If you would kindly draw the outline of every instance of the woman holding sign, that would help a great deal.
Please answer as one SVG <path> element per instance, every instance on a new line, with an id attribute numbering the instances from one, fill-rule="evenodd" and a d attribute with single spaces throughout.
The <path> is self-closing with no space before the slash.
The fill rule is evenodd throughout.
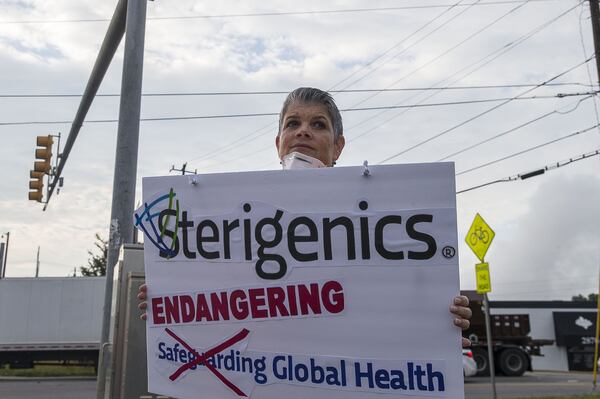
<path id="1" fill-rule="evenodd" d="M 298 88 L 288 95 L 283 105 L 279 118 L 279 128 L 275 142 L 279 157 L 284 169 L 289 169 L 323 167 L 332 167 L 340 156 L 345 144 L 341 115 L 333 99 L 329 93 L 315 88 Z M 458 327 L 464 330 L 470 326 L 471 311 L 468 307 L 469 302 L 466 296 L 455 296 L 449 310 L 455 317 L 453 322 Z M 146 311 L 147 306 L 146 301 L 146 285 L 142 285 L 137 297 L 142 301 L 139 305 L 140 310 Z M 462 337 L 462 346 L 469 346 L 471 341 Z M 146 319 L 145 312 L 141 318 Z"/>

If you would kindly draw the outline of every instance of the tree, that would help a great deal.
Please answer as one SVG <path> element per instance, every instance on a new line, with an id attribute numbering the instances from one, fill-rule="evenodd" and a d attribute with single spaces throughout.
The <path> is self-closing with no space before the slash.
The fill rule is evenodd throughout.
<path id="1" fill-rule="evenodd" d="M 91 250 L 87 250 L 90 257 L 88 260 L 88 266 L 82 266 L 79 268 L 82 275 L 85 276 L 102 276 L 106 275 L 107 256 L 108 248 L 108 241 L 101 238 L 101 237 L 97 232 L 95 235 L 96 241 L 94 245 L 100 252 L 100 254 L 96 254 Z"/>
<path id="2" fill-rule="evenodd" d="M 572 297 L 572 301 L 581 302 L 586 302 L 588 301 L 593 302 L 597 302 L 598 298 L 598 294 L 592 293 L 591 293 L 586 297 L 585 295 L 579 294 L 575 296 Z"/>

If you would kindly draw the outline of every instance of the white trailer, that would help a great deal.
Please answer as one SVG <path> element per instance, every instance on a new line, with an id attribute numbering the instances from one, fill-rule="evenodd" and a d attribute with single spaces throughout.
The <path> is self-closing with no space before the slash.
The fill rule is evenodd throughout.
<path id="1" fill-rule="evenodd" d="M 98 356 L 105 285 L 105 277 L 46 277 L 42 278 L 8 278 L 0 280 L 0 363 L 9 363 L 15 367 L 31 367 L 34 361 L 65 360 L 76 360 L 97 362 Z"/>

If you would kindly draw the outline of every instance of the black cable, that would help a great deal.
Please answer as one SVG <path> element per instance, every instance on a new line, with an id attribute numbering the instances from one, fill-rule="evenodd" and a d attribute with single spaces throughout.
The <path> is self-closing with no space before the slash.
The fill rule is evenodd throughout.
<path id="1" fill-rule="evenodd" d="M 482 0 L 477 1 L 472 3 L 427 33 L 411 44 L 405 47 L 391 58 L 383 62 L 376 66 L 367 73 L 347 84 L 343 87 L 346 88 L 355 85 L 391 60 L 398 57 L 423 41 L 433 34 L 441 29 L 468 11 Z M 395 84 L 425 66 L 420 66 L 420 67 L 412 71 L 407 75 L 393 83 L 390 86 Z M 358 105 L 379 94 L 378 92 L 353 105 L 354 106 Z M 447 9 L 440 15 L 441 16 L 451 9 Z M 452 8 L 458 5 L 456 3 Z M 517 7 L 523 6 L 521 5 Z"/>
<path id="2" fill-rule="evenodd" d="M 468 71 L 457 78 L 450 81 L 450 85 L 455 83 L 474 73 L 495 60 L 507 52 L 510 51 L 564 16 L 576 8 L 576 6 L 570 8 L 548 21 L 538 26 L 519 38 L 508 43 L 493 51 L 482 58 L 462 68 L 451 75 L 435 83 L 434 86 L 444 83 L 465 71 Z M 384 120 L 384 121 L 354 137 L 352 141 L 365 136 L 374 131 L 381 126 L 398 117 L 403 115 L 407 110 Z M 381 115 L 388 111 L 382 111 L 360 122 L 349 128 L 349 130 L 354 128 L 364 123 Z M 420 101 L 424 101 L 438 94 L 439 93 L 433 93 Z M 413 98 L 417 96 L 410 96 L 407 101 Z"/>
<path id="3" fill-rule="evenodd" d="M 535 171 L 534 172 L 541 171 L 547 171 L 559 168 L 582 160 L 590 158 L 595 156 L 600 155 L 600 149 L 584 154 L 565 161 L 560 161 L 546 166 Z M 474 190 L 497 183 L 515 181 L 520 179 L 524 179 L 526 175 L 528 175 L 533 172 L 522 174 L 520 174 L 502 179 L 492 181 L 482 184 L 458 191 L 456 193 L 457 195 L 466 192 Z"/>
<path id="4" fill-rule="evenodd" d="M 438 162 L 443 161 L 492 141 L 499 138 L 516 131 L 522 128 L 530 125 L 552 115 L 557 114 L 563 115 L 575 111 L 583 101 L 592 97 L 593 96 L 589 96 L 579 100 L 576 104 L 575 107 L 568 111 L 562 112 L 555 110 L 549 112 L 523 123 L 517 126 L 507 130 L 488 138 L 468 146 L 443 157 L 435 161 Z M 600 125 L 600 122 L 597 123 Z"/>
<path id="5" fill-rule="evenodd" d="M 461 3 L 464 0 L 461 0 L 451 5 L 440 13 L 429 20 L 410 34 L 405 37 L 374 58 L 357 70 L 351 73 L 347 76 L 330 87 L 328 90 L 330 92 L 337 87 L 359 73 L 368 68 L 382 58 L 427 27 L 433 23 Z M 384 64 L 397 57 L 401 52 L 383 62 L 379 65 Z M 364 77 L 372 73 L 376 69 L 372 69 L 362 76 Z M 347 84 L 344 88 L 348 88 Z"/>
<path id="6" fill-rule="evenodd" d="M 477 90 L 494 89 L 515 88 L 532 87 L 536 85 L 532 84 L 500 84 L 498 85 L 487 85 L 431 87 L 393 88 L 359 89 L 327 90 L 330 93 L 357 93 L 380 92 L 426 91 L 433 90 Z M 210 92 L 187 92 L 141 93 L 145 97 L 167 97 L 190 96 L 223 96 L 246 95 L 285 95 L 289 94 L 291 90 L 284 91 L 232 91 Z M 44 94 L 0 94 L 0 98 L 80 98 L 82 94 L 53 94 L 48 93 Z M 565 82 L 563 83 L 554 83 L 546 86 L 578 86 L 582 87 L 593 88 L 593 85 L 575 82 L 571 83 Z M 118 97 L 121 95 L 113 92 L 106 94 L 96 94 L 96 97 Z"/>
<path id="7" fill-rule="evenodd" d="M 428 61 L 409 72 L 393 82 L 390 86 L 393 86 L 423 69 L 424 68 L 436 62 L 448 54 L 480 34 L 519 9 L 525 6 L 529 2 L 527 1 L 514 7 L 500 16 L 460 41 Z M 363 103 L 379 95 L 381 93 L 375 93 L 353 105 L 354 107 Z M 463 12 L 467 11 L 470 7 L 463 10 Z M 463 13 L 459 13 L 457 16 L 461 15 Z"/>
<path id="8" fill-rule="evenodd" d="M 466 120 L 430 137 L 415 144 L 387 158 L 379 163 L 383 163 L 395 158 L 434 140 L 455 130 L 503 106 L 532 91 L 543 86 L 547 83 L 559 78 L 595 58 L 592 56 L 586 60 L 547 80 L 534 87 L 527 90 L 516 96 L 471 117 Z"/>
<path id="9" fill-rule="evenodd" d="M 275 121 L 256 130 L 245 136 L 239 138 L 227 144 L 214 149 L 206 153 L 200 155 L 187 162 L 189 162 L 219 153 L 221 154 L 236 148 L 269 133 L 271 128 L 273 128 L 276 123 Z M 438 19 L 453 8 L 457 4 L 461 3 L 463 0 L 460 1 L 449 7 L 441 13 L 430 20 L 413 32 L 371 60 L 365 65 L 347 76 L 333 85 L 327 90 L 333 93 L 333 89 L 354 76 L 358 73 L 369 67 L 397 47 L 403 44 L 407 40 L 419 32 Z M 340 90 L 336 90 L 336 92 L 343 92 Z M 371 74 L 370 70 L 367 74 Z"/>
<path id="10" fill-rule="evenodd" d="M 561 93 L 553 95 L 546 95 L 523 97 L 516 98 L 510 97 L 474 100 L 434 103 L 401 105 L 370 107 L 343 109 L 339 112 L 370 111 L 375 110 L 421 107 L 451 106 L 493 102 L 513 100 L 532 100 L 556 98 L 563 98 L 573 96 L 579 96 L 588 95 L 592 93 Z M 278 116 L 280 113 L 250 113 L 246 114 L 232 114 L 210 115 L 188 116 L 159 117 L 147 118 L 140 118 L 140 121 L 145 122 L 184 120 L 215 119 L 272 116 Z M 0 122 L 0 126 L 30 125 L 47 124 L 68 124 L 72 121 L 25 121 L 23 122 Z M 118 119 L 102 119 L 98 120 L 88 120 L 84 123 L 113 123 L 118 122 Z"/>
<path id="11" fill-rule="evenodd" d="M 179 16 L 153 17 L 148 17 L 147 20 L 174 20 L 197 19 L 210 19 L 229 18 L 252 17 L 286 16 L 295 15 L 304 15 L 325 14 L 348 13 L 385 11 L 395 11 L 415 9 L 423 9 L 442 8 L 450 6 L 449 4 L 434 4 L 430 5 L 366 8 L 326 10 L 292 11 L 228 14 L 201 15 Z M 110 18 L 90 18 L 88 19 L 73 19 L 51 20 L 24 20 L 0 21 L 0 24 L 37 24 L 60 23 L 104 22 L 110 21 Z M 505 1 L 492 1 L 478 4 L 483 6 L 522 3 L 528 0 L 503 0 Z M 529 0 L 537 2 L 548 2 L 557 0 Z M 471 3 L 462 5 L 468 7 Z"/>
<path id="12" fill-rule="evenodd" d="M 598 127 L 599 124 L 594 125 L 594 126 L 562 136 L 558 138 L 542 143 L 503 157 L 479 165 L 465 170 L 460 172 L 456 173 L 456 177 L 491 165 L 492 165 L 505 160 L 510 159 L 515 157 L 532 151 L 555 143 L 590 131 Z"/>

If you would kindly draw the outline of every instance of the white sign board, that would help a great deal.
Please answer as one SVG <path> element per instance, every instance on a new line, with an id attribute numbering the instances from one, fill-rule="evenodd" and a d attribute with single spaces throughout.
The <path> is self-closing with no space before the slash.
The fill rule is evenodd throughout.
<path id="1" fill-rule="evenodd" d="M 452 163 L 372 166 L 368 177 L 358 167 L 143 178 L 143 204 L 134 214 L 136 226 L 145 233 L 145 262 L 148 299 L 147 341 L 149 392 L 181 398 L 322 398 L 373 398 L 414 396 L 464 398 L 460 332 L 448 310 L 453 297 L 459 293 L 454 167 Z"/>

